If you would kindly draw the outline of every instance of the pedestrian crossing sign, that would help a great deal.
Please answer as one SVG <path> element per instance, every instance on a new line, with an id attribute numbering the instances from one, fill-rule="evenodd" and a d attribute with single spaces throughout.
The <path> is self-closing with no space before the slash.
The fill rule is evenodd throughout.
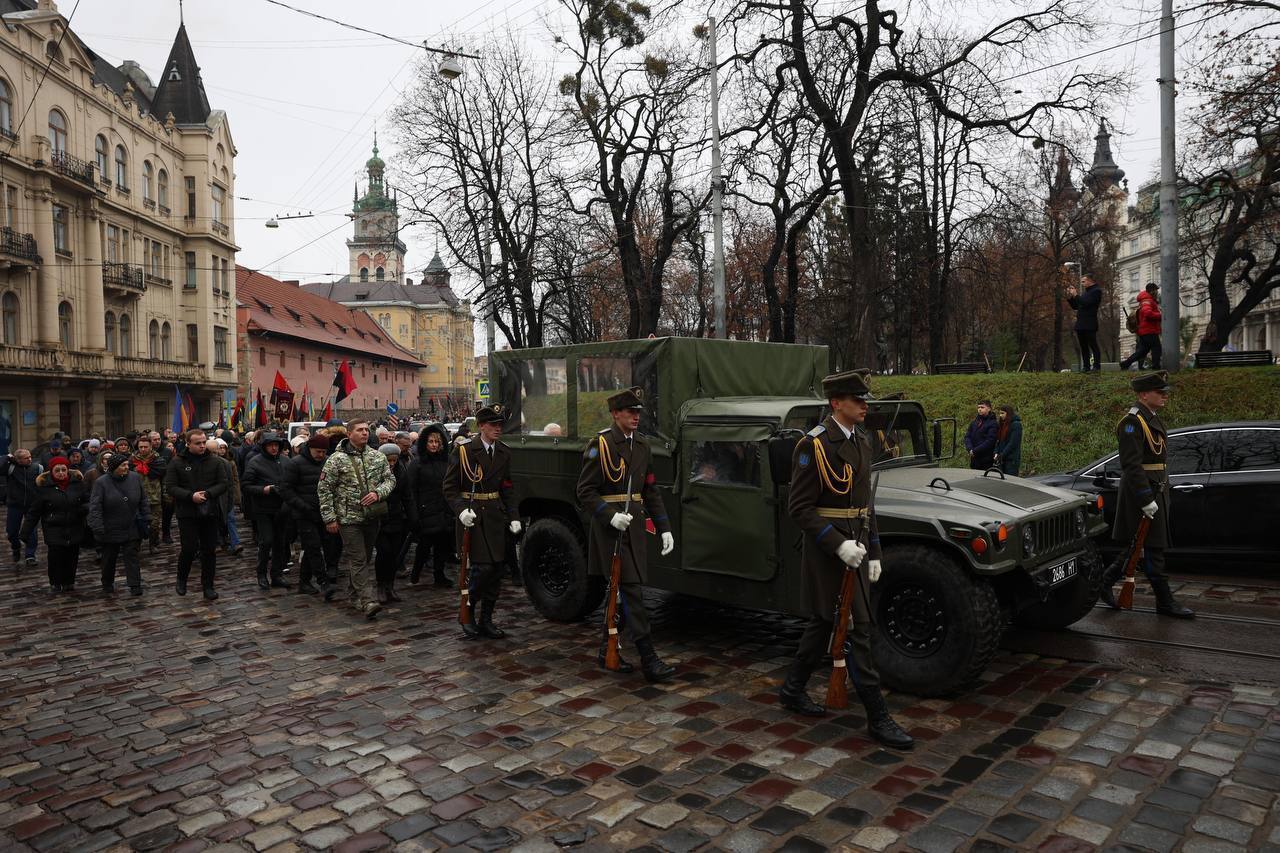
<path id="1" fill-rule="evenodd" d="M 487 379 L 478 379 L 476 382 L 476 399 L 487 404 L 490 400 L 490 381 Z"/>

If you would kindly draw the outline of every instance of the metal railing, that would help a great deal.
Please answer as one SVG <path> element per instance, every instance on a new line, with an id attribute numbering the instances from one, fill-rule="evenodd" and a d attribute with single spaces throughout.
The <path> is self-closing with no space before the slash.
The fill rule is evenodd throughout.
<path id="1" fill-rule="evenodd" d="M 94 174 L 95 164 L 80 159 L 64 151 L 55 151 L 51 154 L 50 163 L 55 172 L 82 182 L 91 187 L 95 186 Z"/>
<path id="2" fill-rule="evenodd" d="M 37 250 L 37 245 L 33 235 L 20 233 L 7 226 L 0 226 L 0 252 L 11 257 L 16 257 L 36 262 L 40 260 Z"/>
<path id="3" fill-rule="evenodd" d="M 103 285 L 142 293 L 146 291 L 143 269 L 138 266 L 125 263 L 107 261 L 103 263 Z"/>

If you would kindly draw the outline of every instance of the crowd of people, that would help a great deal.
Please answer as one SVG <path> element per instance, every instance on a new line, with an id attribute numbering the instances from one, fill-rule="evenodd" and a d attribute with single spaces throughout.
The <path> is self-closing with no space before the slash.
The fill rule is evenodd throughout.
<path id="1" fill-rule="evenodd" d="M 154 554 L 173 545 L 174 519 L 179 532 L 174 591 L 185 596 L 192 568 L 199 562 L 201 591 L 206 599 L 216 600 L 217 552 L 236 556 L 243 552 L 242 532 L 253 539 L 257 583 L 262 590 L 289 589 L 334 600 L 341 566 L 346 569 L 348 601 L 363 615 L 372 619 L 383 605 L 401 600 L 394 587 L 403 574 L 415 585 L 428 565 L 436 587 L 452 587 L 446 568 L 456 560 L 453 514 L 442 492 L 452 442 L 470 434 L 465 426 L 453 437 L 443 424 L 428 424 L 419 434 L 357 419 L 345 423 L 335 420 L 313 433 L 303 426 L 290 438 L 284 424 L 242 434 L 205 423 L 180 435 L 170 430 L 139 430 L 111 441 L 97 436 L 77 442 L 59 432 L 35 449 L 19 449 L 0 458 L 6 505 L 6 531 L 15 567 L 36 566 L 39 541 L 43 535 L 51 593 L 74 592 L 81 555 L 93 554 L 103 593 L 115 593 L 118 568 L 131 595 L 143 596 L 142 549 Z M 410 564 L 405 564 L 415 541 L 418 546 Z M 296 564 L 296 582 L 286 579 Z"/>

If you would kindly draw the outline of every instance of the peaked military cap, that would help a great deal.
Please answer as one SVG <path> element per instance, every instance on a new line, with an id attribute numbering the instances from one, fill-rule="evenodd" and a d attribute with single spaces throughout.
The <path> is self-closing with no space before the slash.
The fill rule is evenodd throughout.
<path id="1" fill-rule="evenodd" d="M 496 404 L 491 406 L 486 406 L 479 409 L 476 414 L 476 418 L 477 424 L 492 423 L 503 423 L 506 418 L 506 414 L 505 409 L 500 405 Z"/>
<path id="2" fill-rule="evenodd" d="M 1135 392 L 1154 391 L 1167 391 L 1171 389 L 1168 379 L 1168 375 L 1167 371 L 1158 371 L 1140 376 L 1131 381 L 1131 387 Z"/>
<path id="3" fill-rule="evenodd" d="M 829 399 L 842 396 L 852 396 L 864 400 L 869 399 L 871 392 L 868 381 L 871 371 L 866 368 L 859 368 L 829 375 L 822 380 L 823 395 Z"/>
<path id="4" fill-rule="evenodd" d="M 635 409 L 643 409 L 643 390 L 637 386 L 611 395 L 607 400 L 610 411 L 615 411 Z"/>

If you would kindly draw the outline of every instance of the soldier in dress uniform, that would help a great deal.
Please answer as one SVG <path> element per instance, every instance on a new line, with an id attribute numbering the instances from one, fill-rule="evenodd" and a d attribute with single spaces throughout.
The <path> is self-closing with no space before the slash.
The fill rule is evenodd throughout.
<path id="1" fill-rule="evenodd" d="M 504 637 L 505 632 L 493 624 L 492 618 L 501 587 L 506 555 L 507 537 L 519 534 L 521 527 L 515 503 L 510 467 L 512 450 L 500 440 L 505 416 L 502 406 L 483 407 L 476 413 L 478 436 L 459 440 L 454 448 L 443 484 L 443 493 L 458 520 L 456 527 L 458 547 L 461 553 L 464 528 L 471 528 L 469 584 L 469 602 L 472 613 L 472 623 L 462 626 L 467 639 L 475 639 L 481 636 L 497 639 Z M 478 601 L 479 617 L 474 616 Z"/>
<path id="2" fill-rule="evenodd" d="M 668 681 L 675 669 L 660 659 L 651 642 L 649 618 L 642 596 L 647 566 L 646 514 L 660 535 L 662 556 L 670 554 L 675 542 L 652 468 L 650 446 L 638 430 L 643 404 L 642 388 L 634 387 L 607 398 L 614 425 L 600 432 L 584 449 L 583 464 L 577 486 L 577 497 L 585 513 L 591 518 L 588 573 L 608 578 L 616 545 L 620 559 L 620 589 L 622 600 L 622 628 L 628 631 L 640 656 L 643 673 L 650 682 Z M 623 659 L 619 671 L 630 674 L 635 668 Z M 604 666 L 605 648 L 602 641 L 597 664 Z"/>
<path id="3" fill-rule="evenodd" d="M 779 694 L 783 708 L 809 716 L 824 716 L 827 710 L 810 699 L 806 691 L 807 682 L 829 649 L 842 579 L 846 569 L 858 572 L 850 611 L 852 619 L 846 658 L 843 663 L 867 712 L 869 734 L 887 746 L 909 750 L 914 740 L 892 720 L 881 693 L 879 677 L 871 654 L 871 622 L 869 585 L 881 576 L 881 550 L 871 492 L 874 455 L 871 439 L 863 425 L 868 411 L 868 370 L 860 369 L 830 375 L 823 380 L 823 391 L 833 412 L 798 442 L 793 456 L 789 513 L 803 532 L 802 580 L 809 621 Z"/>
<path id="4" fill-rule="evenodd" d="M 1135 536 L 1140 517 L 1144 515 L 1151 520 L 1144 544 L 1144 555 L 1140 562 L 1157 600 L 1157 613 L 1178 618 L 1193 618 L 1194 612 L 1177 602 L 1170 589 L 1165 570 L 1165 550 L 1170 541 L 1167 457 L 1167 431 L 1157 412 L 1167 404 L 1171 389 L 1166 371 L 1160 371 L 1138 377 L 1130 383 L 1138 400 L 1119 421 L 1116 433 L 1122 474 L 1118 492 L 1112 539 L 1129 545 Z M 1120 578 L 1126 554 L 1109 567 L 1101 592 L 1102 601 L 1117 608 L 1111 586 Z"/>

